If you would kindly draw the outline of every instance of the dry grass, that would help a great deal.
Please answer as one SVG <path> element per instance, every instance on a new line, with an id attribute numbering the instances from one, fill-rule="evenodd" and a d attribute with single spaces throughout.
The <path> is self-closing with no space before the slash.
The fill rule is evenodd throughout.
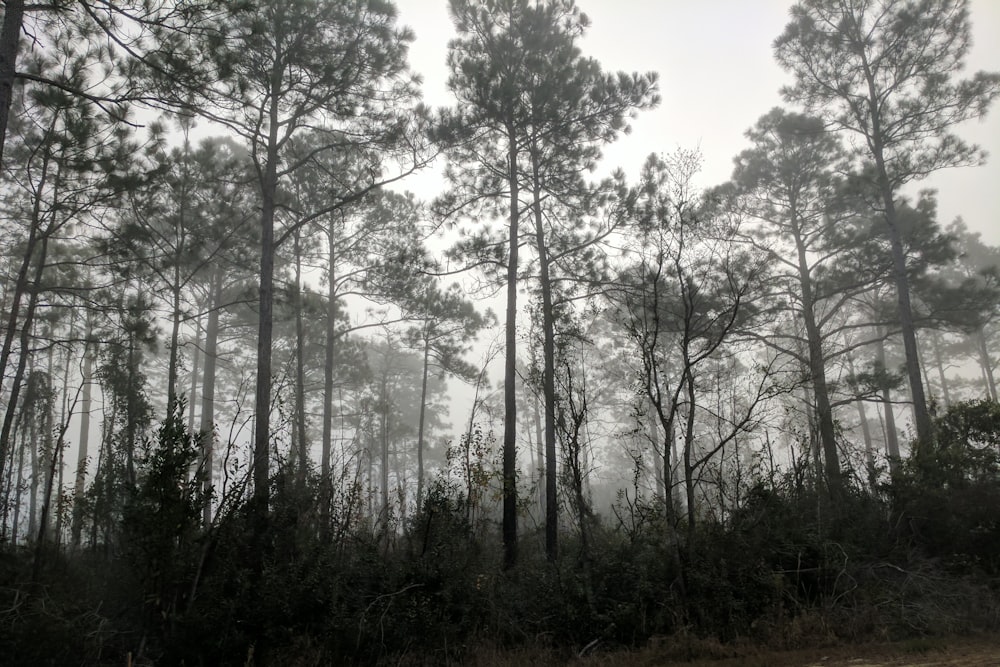
<path id="1" fill-rule="evenodd" d="M 640 651 L 602 651 L 600 646 L 592 647 L 590 656 L 581 657 L 542 647 L 509 650 L 484 647 L 476 651 L 460 664 L 472 667 L 520 667 L 528 665 L 564 665 L 569 667 L 997 667 L 1000 663 L 1000 636 L 969 638 L 937 638 L 888 643 L 831 646 L 790 651 L 770 651 L 749 646 L 725 646 L 715 642 L 685 638 L 660 638 Z M 404 660 L 399 664 L 416 664 Z"/>

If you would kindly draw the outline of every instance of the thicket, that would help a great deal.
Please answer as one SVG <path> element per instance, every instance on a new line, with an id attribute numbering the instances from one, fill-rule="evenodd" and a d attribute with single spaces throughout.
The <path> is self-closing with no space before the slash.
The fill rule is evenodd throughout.
<path id="1" fill-rule="evenodd" d="M 518 566 L 504 572 L 498 523 L 471 510 L 479 491 L 443 476 L 431 484 L 418 514 L 377 523 L 351 510 L 357 491 L 345 486 L 334 497 L 329 525 L 318 525 L 319 478 L 300 486 L 291 470 L 272 478 L 273 507 L 263 544 L 258 539 L 248 501 L 229 502 L 209 531 L 200 528 L 201 488 L 190 467 L 197 459 L 196 443 L 178 416 L 165 421 L 146 450 L 135 485 L 128 489 L 119 533 L 98 548 L 48 551 L 38 569 L 32 549 L 0 548 L 0 654 L 6 664 L 388 664 L 438 664 L 466 660 L 480 652 L 544 647 L 552 655 L 569 657 L 661 643 L 680 657 L 748 642 L 786 649 L 825 643 L 997 630 L 1000 619 L 1000 406 L 988 400 L 956 404 L 935 420 L 936 444 L 920 447 L 875 489 L 858 482 L 831 496 L 807 471 L 754 479 L 743 503 L 723 517 L 704 517 L 694 531 L 667 520 L 660 500 L 622 494 L 611 519 L 591 516 L 586 541 L 567 532 L 558 561 L 547 561 L 542 533 L 525 535 Z"/>

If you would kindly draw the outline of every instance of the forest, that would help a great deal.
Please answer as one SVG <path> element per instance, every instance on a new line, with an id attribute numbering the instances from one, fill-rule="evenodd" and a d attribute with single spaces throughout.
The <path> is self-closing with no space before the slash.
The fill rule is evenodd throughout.
<path id="1" fill-rule="evenodd" d="M 24 665 L 560 664 L 653 649 L 662 661 L 728 656 L 748 645 L 777 649 L 1000 632 L 1000 249 L 961 219 L 939 220 L 936 192 L 918 184 L 939 170 L 982 165 L 986 152 L 960 135 L 963 122 L 986 117 L 1000 92 L 1000 73 L 965 70 L 972 29 L 968 0 L 789 0 L 788 23 L 769 47 L 787 77 L 782 108 L 747 110 L 747 132 L 725 183 L 705 183 L 699 150 L 653 146 L 636 178 L 603 168 L 602 154 L 654 107 L 692 102 L 651 72 L 608 71 L 581 46 L 591 21 L 575 0 L 445 0 L 455 33 L 446 50 L 450 107 L 427 106 L 407 52 L 415 37 L 390 0 L 5 0 L 0 42 L 0 663 Z M 425 198 L 407 190 L 413 176 L 437 169 L 439 191 Z"/>

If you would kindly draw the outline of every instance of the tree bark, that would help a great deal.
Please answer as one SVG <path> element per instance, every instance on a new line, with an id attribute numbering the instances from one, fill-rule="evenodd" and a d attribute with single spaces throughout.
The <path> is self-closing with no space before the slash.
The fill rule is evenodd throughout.
<path id="1" fill-rule="evenodd" d="M 880 116 L 873 113 L 872 148 L 878 176 L 878 184 L 884 208 L 884 214 L 889 236 L 893 265 L 893 275 L 896 286 L 900 331 L 903 342 L 907 373 L 913 404 L 914 419 L 919 443 L 931 443 L 933 432 L 922 379 L 910 295 L 909 278 L 907 274 L 906 257 L 898 224 L 893 190 L 886 167 L 881 142 Z M 872 103 L 877 105 L 882 102 L 873 95 Z"/>
<path id="2" fill-rule="evenodd" d="M 275 244 L 275 213 L 276 209 L 279 117 L 279 92 L 283 66 L 279 54 L 272 66 L 271 78 L 268 135 L 262 183 L 261 250 L 259 276 L 259 321 L 258 332 L 253 469 L 254 487 L 252 511 L 256 520 L 255 536 L 262 543 L 266 529 L 269 509 L 271 376 L 272 367 L 273 319 L 273 284 Z M 278 16 L 274 24 L 281 23 Z"/>
<path id="3" fill-rule="evenodd" d="M 6 0 L 4 4 L 4 16 L 2 28 L 0 28 L 0 166 L 3 166 L 3 153 L 13 95 L 13 87 L 16 70 L 16 61 L 20 35 L 22 29 L 25 4 L 24 0 Z"/>
<path id="4" fill-rule="evenodd" d="M 74 507 L 71 531 L 71 543 L 73 548 L 79 548 L 81 541 L 86 478 L 88 461 L 90 426 L 92 403 L 92 393 L 93 355 L 91 354 L 92 324 L 88 318 L 88 330 L 84 347 L 81 410 L 80 419 L 79 446 L 74 487 Z"/>
<path id="5" fill-rule="evenodd" d="M 47 181 L 50 158 L 47 150 L 43 155 L 38 184 L 33 204 L 31 222 L 24 255 L 15 283 L 5 334 L 0 354 L 0 377 L 6 375 L 14 340 L 17 336 L 18 323 L 21 299 L 29 288 L 29 273 L 37 244 L 41 242 L 44 246 L 49 233 L 41 231 L 41 194 Z M 9 439 L 19 391 L 19 379 L 12 384 L 4 420 L 0 432 L 0 478 L 2 478 L 3 467 L 7 457 Z M 27 354 L 22 330 L 22 358 Z M 23 366 L 19 374 L 23 378 Z M 36 285 L 40 275 L 36 274 Z M 26 324 L 21 325 L 25 328 L 31 328 Z M 39 266 L 45 265 L 43 259 Z"/>
<path id="6" fill-rule="evenodd" d="M 976 333 L 976 336 L 980 363 L 986 383 L 989 397 L 996 403 L 998 399 L 997 387 L 994 374 L 992 360 L 990 356 L 984 329 L 981 325 Z"/>
<path id="7" fill-rule="evenodd" d="M 295 259 L 295 272 L 293 290 L 293 308 L 295 315 L 296 347 L 295 362 L 295 431 L 297 435 L 293 443 L 298 464 L 296 468 L 296 480 L 299 489 L 304 489 L 308 467 L 308 453 L 305 411 L 305 363 L 304 356 L 305 338 L 301 290 L 301 275 L 302 271 L 300 231 L 297 227 L 293 236 L 293 251 Z"/>
<path id="8" fill-rule="evenodd" d="M 793 197 L 791 226 L 797 252 L 800 291 L 802 298 L 802 311 L 806 332 L 808 351 L 810 376 L 812 381 L 820 443 L 823 451 L 825 479 L 830 493 L 836 496 L 843 486 L 832 411 L 825 372 L 825 361 L 822 346 L 822 338 L 816 320 L 812 278 L 810 274 L 806 247 L 798 226 L 798 218 L 794 208 L 796 204 Z"/>
<path id="9" fill-rule="evenodd" d="M 509 248 L 507 272 L 507 295 L 505 329 L 505 352 L 504 401 L 505 411 L 503 445 L 503 498 L 502 531 L 504 550 L 504 568 L 511 568 L 517 561 L 517 490 L 516 467 L 516 356 L 517 285 L 519 230 L 518 146 L 513 124 L 509 121 L 506 128 L 508 143 L 508 182 L 510 189 L 509 234 Z"/>
<path id="10" fill-rule="evenodd" d="M 884 413 L 886 445 L 891 473 L 895 473 L 899 470 L 900 456 L 898 437 L 894 415 L 894 407 L 891 401 L 891 392 L 888 386 L 884 385 L 881 391 L 881 395 Z M 876 327 L 876 364 L 887 373 L 884 333 L 881 327 Z"/>
<path id="11" fill-rule="evenodd" d="M 201 447 L 204 503 L 203 508 L 203 523 L 206 528 L 212 524 L 212 497 L 214 485 L 214 460 L 215 428 L 214 407 L 218 354 L 219 312 L 221 306 L 223 277 L 221 270 L 216 269 L 213 274 L 211 284 L 212 293 L 205 333 L 204 352 L 204 365 L 201 392 L 201 409 L 199 429 L 199 435 Z"/>
<path id="12" fill-rule="evenodd" d="M 416 500 L 418 512 L 422 502 L 424 482 L 424 434 L 428 379 L 430 352 L 430 341 L 428 332 L 429 320 L 424 323 L 424 347 L 422 367 L 422 374 L 420 404 L 418 422 L 417 447 L 417 489 Z"/>
<path id="13" fill-rule="evenodd" d="M 336 232 L 335 225 L 332 220 L 328 232 L 328 281 L 325 341 L 324 382 L 322 418 L 323 423 L 322 432 L 320 511 L 321 534 L 326 535 L 329 528 L 332 484 L 331 471 L 334 387 L 334 374 L 337 308 L 336 277 Z"/>
<path id="14" fill-rule="evenodd" d="M 941 348 L 940 334 L 936 331 L 932 331 L 931 338 L 935 364 L 942 390 L 942 400 L 946 409 L 950 406 L 951 400 L 948 382 L 945 373 L 944 365 Z"/>
<path id="15" fill-rule="evenodd" d="M 545 456 L 546 540 L 546 556 L 550 562 L 554 562 L 558 555 L 557 463 L 556 457 L 554 359 L 555 353 L 555 336 L 552 292 L 549 271 L 549 262 L 544 232 L 537 147 L 533 145 L 531 152 L 532 178 L 532 200 L 535 223 L 535 239 L 539 265 L 539 284 L 542 297 L 543 363 L 543 379 Z"/>

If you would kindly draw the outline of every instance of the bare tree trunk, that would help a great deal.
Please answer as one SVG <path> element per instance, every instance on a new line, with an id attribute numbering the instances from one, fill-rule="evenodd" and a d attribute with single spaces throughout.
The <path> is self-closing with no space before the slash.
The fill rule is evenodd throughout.
<path id="1" fill-rule="evenodd" d="M 894 407 L 891 400 L 891 392 L 888 386 L 884 386 L 881 391 L 885 423 L 885 433 L 887 453 L 891 472 L 897 473 L 900 461 L 900 453 L 894 413 Z M 876 355 L 876 364 L 887 372 L 884 333 L 881 327 L 877 326 L 875 347 Z"/>
<path id="2" fill-rule="evenodd" d="M 987 344 L 984 327 L 980 326 L 976 333 L 976 337 L 978 345 L 979 359 L 986 383 L 989 397 L 995 402 L 998 400 L 998 396 L 996 382 L 994 377 L 992 361 Z"/>
<path id="3" fill-rule="evenodd" d="M 558 520 L 555 415 L 555 384 L 554 380 L 555 348 L 555 337 L 552 292 L 549 271 L 549 262 L 545 238 L 541 205 L 541 185 L 539 179 L 537 147 L 532 146 L 531 154 L 535 237 L 539 266 L 539 282 L 542 299 L 543 365 L 544 430 L 546 474 L 545 478 L 546 516 L 545 530 L 546 540 L 546 554 L 549 561 L 554 562 L 558 554 Z"/>
<path id="4" fill-rule="evenodd" d="M 322 419 L 321 482 L 320 495 L 320 531 L 324 537 L 329 529 L 332 485 L 331 468 L 333 422 L 334 376 L 337 308 L 336 277 L 336 233 L 335 224 L 331 221 L 328 233 L 328 282 L 325 342 L 324 381 Z"/>
<path id="5" fill-rule="evenodd" d="M 263 547 L 268 522 L 270 487 L 270 426 L 273 323 L 275 232 L 275 219 L 278 178 L 277 174 L 279 118 L 279 95 L 272 94 L 268 111 L 268 137 L 261 181 L 262 198 L 259 285 L 259 323 L 258 328 L 253 467 L 254 488 L 252 509 L 255 519 L 255 541 Z M 281 89 L 282 69 L 280 57 L 271 70 L 271 91 L 277 91 Z M 273 23 L 280 24 L 283 13 L 280 3 Z"/>
<path id="6" fill-rule="evenodd" d="M 6 0 L 4 4 L 4 15 L 2 27 L 0 31 L 0 166 L 4 165 L 2 160 L 6 134 L 13 95 L 13 87 L 16 69 L 16 60 L 20 35 L 22 29 L 25 4 L 24 0 Z"/>
<path id="7" fill-rule="evenodd" d="M 537 397 L 533 397 L 531 401 L 534 427 L 538 477 L 538 499 L 539 509 L 543 514 L 546 510 L 546 489 L 545 485 L 546 471 L 544 451 L 544 441 L 541 414 Z"/>
<path id="8" fill-rule="evenodd" d="M 802 298 L 802 312 L 807 338 L 810 380 L 812 382 L 819 439 L 824 460 L 825 479 L 830 493 L 834 495 L 839 494 L 842 484 L 839 456 L 835 436 L 835 428 L 825 372 L 825 360 L 822 345 L 821 333 L 816 321 L 812 278 L 809 273 L 809 265 L 805 243 L 799 232 L 797 219 L 793 217 L 792 228 L 797 250 L 800 289 Z"/>
<path id="9" fill-rule="evenodd" d="M 857 410 L 864 443 L 866 466 L 870 485 L 874 490 L 876 483 L 876 472 L 874 450 L 870 428 L 863 400 L 858 399 L 854 401 Z M 852 355 L 848 353 L 846 357 L 849 373 L 853 376 L 857 375 Z"/>
<path id="10" fill-rule="evenodd" d="M 212 525 L 212 497 L 214 486 L 214 448 L 216 439 L 214 410 L 218 352 L 219 317 L 222 295 L 222 272 L 217 268 L 212 276 L 211 287 L 212 292 L 210 300 L 208 318 L 205 332 L 204 351 L 205 360 L 201 388 L 201 411 L 199 429 L 199 435 L 201 447 L 204 501 L 202 521 L 205 527 Z"/>
<path id="11" fill-rule="evenodd" d="M 198 380 L 200 372 L 202 342 L 202 317 L 200 313 L 195 320 L 195 342 L 192 357 L 192 369 L 190 375 L 190 386 L 188 398 L 188 414 L 187 429 L 189 434 L 195 433 L 195 419 L 197 398 Z"/>
<path id="12" fill-rule="evenodd" d="M 940 334 L 936 331 L 932 331 L 931 338 L 936 367 L 942 390 L 942 396 L 944 407 L 947 408 L 951 405 L 949 386 L 945 373 L 941 347 Z"/>
<path id="13" fill-rule="evenodd" d="M 504 569 L 512 567 L 517 561 L 517 490 L 516 467 L 516 364 L 517 280 L 519 231 L 519 211 L 518 152 L 517 139 L 512 122 L 508 122 L 506 129 L 508 144 L 508 184 L 510 188 L 507 277 L 507 297 L 505 326 L 504 425 L 503 448 L 503 498 L 502 531 L 504 550 Z"/>
<path id="14" fill-rule="evenodd" d="M 301 275 L 302 271 L 300 230 L 296 228 L 293 238 L 293 250 L 295 261 L 295 270 L 293 290 L 293 309 L 295 313 L 296 347 L 295 362 L 296 366 L 295 385 L 295 421 L 297 437 L 293 443 L 297 455 L 298 463 L 296 470 L 296 479 L 299 489 L 304 489 L 308 466 L 308 453 L 305 411 L 305 363 L 304 356 L 305 338 L 301 290 Z"/>
<path id="15" fill-rule="evenodd" d="M 659 426 L 656 419 L 650 419 L 648 427 L 653 463 L 653 470 L 655 497 L 661 500 L 667 500 L 665 482 L 666 484 L 665 465 L 669 465 L 669 442 L 664 443 L 661 454 L 661 444 L 659 434 Z"/>
<path id="16" fill-rule="evenodd" d="M 83 354 L 83 379 L 79 439 L 79 447 L 74 488 L 74 506 L 71 530 L 71 544 L 73 548 L 80 548 L 83 524 L 85 500 L 85 490 L 90 438 L 92 399 L 92 381 L 94 356 L 96 352 L 96 344 L 92 342 L 92 323 L 88 318 L 88 329 Z"/>
<path id="17" fill-rule="evenodd" d="M 889 233 L 897 295 L 900 330 L 903 342 L 907 373 L 913 405 L 913 410 L 918 439 L 919 443 L 930 443 L 933 437 L 933 432 L 922 380 L 910 295 L 909 279 L 907 274 L 906 259 L 900 231 L 897 225 L 897 216 L 893 190 L 888 177 L 881 146 L 877 144 L 873 149 L 884 211 L 885 219 Z M 874 127 L 872 133 L 875 138 L 881 136 L 880 128 Z M 879 114 L 873 114 L 873 121 L 878 122 Z"/>
<path id="18" fill-rule="evenodd" d="M 417 489 L 416 500 L 418 511 L 422 503 L 424 482 L 424 434 L 428 379 L 430 352 L 430 341 L 427 330 L 429 322 L 424 323 L 424 349 L 422 365 L 422 372 L 421 391 L 418 424 L 417 447 Z"/>
<path id="19" fill-rule="evenodd" d="M 44 189 L 47 180 L 50 159 L 47 151 L 43 156 L 40 171 L 39 182 L 33 204 L 31 220 L 24 258 L 19 269 L 15 285 L 3 343 L 0 349 L 0 376 L 6 375 L 14 340 L 17 335 L 21 299 L 30 289 L 28 276 L 35 253 L 36 244 L 41 243 L 40 258 L 35 268 L 34 284 L 36 288 L 32 291 L 21 328 L 21 359 L 12 384 L 4 419 L 0 432 L 0 477 L 2 477 L 4 463 L 6 459 L 10 434 L 24 370 L 24 361 L 27 355 L 27 334 L 37 298 L 35 294 L 40 283 L 41 273 L 44 268 L 48 233 L 41 230 L 42 219 L 41 210 L 41 193 Z M 0 113 L 6 114 L 9 106 L 9 100 L 7 107 L 0 108 Z M 0 90 L 4 86 L 0 79 Z M 5 124 L 6 116 L 1 119 Z M 6 31 L 6 15 L 4 29 Z M 8 5 L 8 12 L 12 11 Z"/>

